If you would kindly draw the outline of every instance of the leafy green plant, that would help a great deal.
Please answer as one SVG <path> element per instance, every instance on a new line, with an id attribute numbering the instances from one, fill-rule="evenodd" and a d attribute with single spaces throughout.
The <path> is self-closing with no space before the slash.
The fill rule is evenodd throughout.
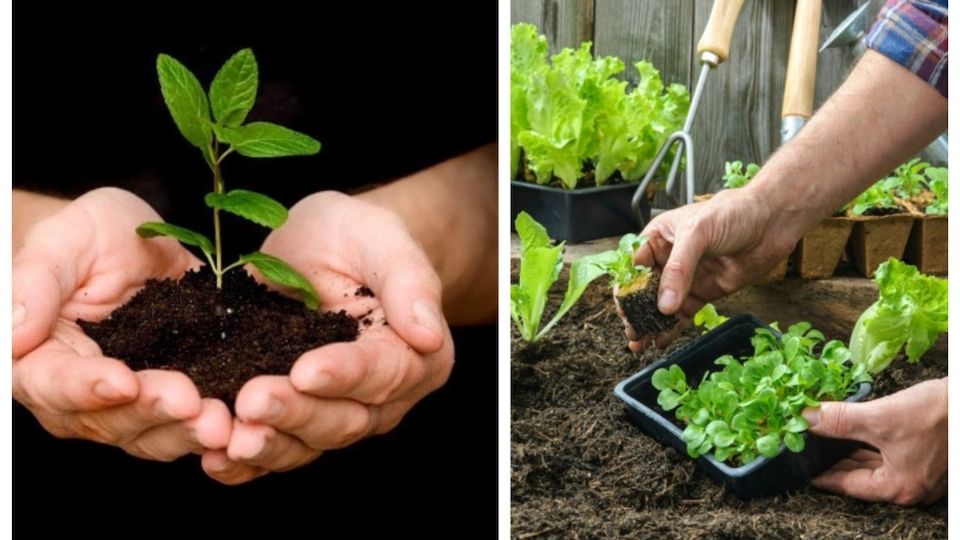
<path id="1" fill-rule="evenodd" d="M 930 165 L 919 158 L 915 158 L 898 166 L 894 173 L 884 181 L 888 190 L 900 197 L 906 199 L 919 195 L 923 190 L 925 186 L 925 177 L 924 172 Z"/>
<path id="2" fill-rule="evenodd" d="M 585 42 L 577 49 L 565 49 L 548 60 L 546 40 L 532 24 L 513 25 L 511 33 L 511 177 L 518 177 L 522 153 L 527 168 L 539 184 L 547 184 L 557 178 L 566 189 L 573 189 L 584 176 L 584 167 L 592 165 L 595 184 L 604 185 L 617 170 L 625 181 L 636 181 L 646 172 L 667 136 L 682 125 L 690 102 L 689 93 L 683 85 L 673 84 L 665 88 L 658 71 L 648 62 L 635 63 L 641 81 L 631 90 L 627 91 L 627 82 L 614 77 L 625 69 L 623 61 L 614 57 L 592 57 L 590 42 Z"/>
<path id="3" fill-rule="evenodd" d="M 760 166 L 754 163 L 749 163 L 744 171 L 744 163 L 738 160 L 731 162 L 725 162 L 725 173 L 723 177 L 725 188 L 739 188 L 747 185 L 760 170 Z"/>
<path id="4" fill-rule="evenodd" d="M 136 229 L 141 237 L 171 236 L 186 245 L 200 248 L 216 277 L 216 286 L 221 289 L 223 274 L 245 264 L 252 264 L 270 281 L 299 290 L 305 304 L 312 310 L 319 306 L 318 295 L 307 279 L 282 260 L 261 252 L 248 253 L 225 267 L 222 258 L 220 212 L 227 212 L 272 229 L 279 227 L 287 218 L 287 210 L 282 204 L 263 194 L 245 190 L 226 191 L 221 166 L 227 155 L 235 154 L 253 158 L 267 158 L 316 154 L 320 149 L 320 143 L 306 135 L 269 122 L 244 122 L 255 101 L 258 83 L 258 65 L 251 49 L 243 49 L 232 56 L 220 69 L 206 93 L 194 74 L 173 57 L 161 53 L 157 58 L 157 69 L 162 95 L 176 126 L 185 139 L 199 149 L 212 173 L 213 189 L 203 200 L 213 213 L 214 240 L 183 227 L 161 222 L 146 222 Z"/>
<path id="5" fill-rule="evenodd" d="M 634 263 L 634 254 L 648 239 L 644 236 L 628 233 L 620 239 L 617 249 L 604 252 L 595 255 L 590 258 L 584 257 L 584 261 L 594 265 L 603 273 L 607 274 L 612 278 L 611 286 L 616 285 L 624 287 L 630 284 L 641 275 L 647 274 L 651 271 L 648 267 Z"/>
<path id="6" fill-rule="evenodd" d="M 659 369 L 653 374 L 652 385 L 659 390 L 658 403 L 666 411 L 676 410 L 676 417 L 686 424 L 682 436 L 690 456 L 694 458 L 712 452 L 716 459 L 741 465 L 751 462 L 759 456 L 773 457 L 780 453 L 782 444 L 795 453 L 802 451 L 805 445 L 803 433 L 809 426 L 800 413 L 805 407 L 818 405 L 821 400 L 839 400 L 854 392 L 860 383 L 871 379 L 863 364 L 850 365 L 850 352 L 838 339 L 824 343 L 824 335 L 804 322 L 793 325 L 781 338 L 766 328 L 758 328 L 752 339 L 753 355 L 738 359 L 727 354 L 714 362 L 723 369 L 705 374 L 698 387 L 693 388 L 679 365 Z"/>
<path id="7" fill-rule="evenodd" d="M 876 212 L 889 211 L 895 211 L 901 208 L 900 204 L 898 203 L 890 186 L 884 179 L 877 182 L 859 195 L 845 207 L 853 214 L 859 216 L 863 215 L 870 211 Z"/>
<path id="8" fill-rule="evenodd" d="M 713 304 L 707 302 L 694 316 L 693 322 L 695 326 L 704 328 L 704 334 L 718 327 L 727 321 L 729 317 L 720 315 Z"/>
<path id="9" fill-rule="evenodd" d="M 932 192 L 934 199 L 926 207 L 926 213 L 932 215 L 948 215 L 948 168 L 928 167 L 925 172 L 926 179 L 925 183 L 928 189 Z"/>
<path id="10" fill-rule="evenodd" d="M 567 288 L 561 304 L 549 322 L 541 330 L 541 324 L 550 289 L 562 272 L 564 243 L 554 246 L 545 228 L 525 212 L 520 212 L 514 222 L 521 244 L 519 282 L 511 285 L 510 294 L 512 319 L 523 339 L 531 343 L 537 341 L 553 328 L 576 303 L 591 282 L 604 273 L 603 267 L 610 252 L 582 257 L 571 264 Z"/>
<path id="11" fill-rule="evenodd" d="M 851 360 L 858 365 L 864 365 L 870 373 L 877 373 L 885 369 L 904 348 L 908 362 L 915 363 L 932 347 L 939 335 L 948 330 L 948 280 L 921 274 L 915 266 L 891 258 L 878 267 L 875 277 L 879 293 L 879 299 L 861 314 L 850 337 Z"/>

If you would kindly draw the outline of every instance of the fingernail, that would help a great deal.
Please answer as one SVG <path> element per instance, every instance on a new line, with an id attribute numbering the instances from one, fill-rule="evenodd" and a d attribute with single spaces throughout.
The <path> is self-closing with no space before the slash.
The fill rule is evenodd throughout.
<path id="1" fill-rule="evenodd" d="M 99 398 L 106 401 L 118 401 L 128 397 L 122 392 L 106 380 L 102 380 L 95 384 L 92 391 Z"/>
<path id="2" fill-rule="evenodd" d="M 812 427 L 819 423 L 820 419 L 820 408 L 806 408 L 802 413 L 802 415 L 807 421 L 810 427 Z"/>
<path id="3" fill-rule="evenodd" d="M 264 421 L 270 421 L 278 419 L 284 414 L 285 408 L 284 404 L 279 400 L 271 397 L 267 402 L 266 406 L 262 408 L 258 418 Z"/>
<path id="4" fill-rule="evenodd" d="M 670 289 L 666 289 L 661 293 L 658 304 L 659 309 L 663 312 L 676 310 L 678 301 L 678 296 L 676 292 Z"/>
<path id="5" fill-rule="evenodd" d="M 209 468 L 214 472 L 222 473 L 228 469 L 230 464 L 230 461 L 228 457 L 218 455 L 211 459 L 212 463 L 209 463 Z"/>
<path id="6" fill-rule="evenodd" d="M 13 306 L 12 315 L 12 326 L 14 330 L 15 330 L 26 321 L 26 309 L 24 304 L 20 303 Z"/>
<path id="7" fill-rule="evenodd" d="M 424 300 L 418 300 L 413 303 L 412 308 L 415 322 L 421 326 L 443 337 L 443 325 L 442 320 L 439 314 L 436 310 L 433 304 Z"/>

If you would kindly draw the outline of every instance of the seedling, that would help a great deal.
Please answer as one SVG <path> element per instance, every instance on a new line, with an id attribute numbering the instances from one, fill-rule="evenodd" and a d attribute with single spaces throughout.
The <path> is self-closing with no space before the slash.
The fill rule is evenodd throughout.
<path id="1" fill-rule="evenodd" d="M 200 233 L 164 222 L 145 222 L 135 230 L 141 237 L 171 236 L 186 245 L 200 248 L 216 278 L 217 289 L 222 288 L 223 274 L 249 262 L 271 281 L 298 290 L 307 308 L 316 309 L 319 304 L 318 294 L 307 279 L 285 262 L 273 256 L 257 251 L 242 256 L 234 263 L 224 266 L 222 259 L 220 212 L 224 211 L 272 229 L 279 227 L 287 220 L 288 212 L 284 206 L 268 196 L 248 190 L 234 190 L 226 192 L 221 166 L 227 156 L 234 153 L 251 158 L 266 158 L 317 154 L 321 144 L 309 136 L 269 122 L 244 122 L 255 101 L 258 83 L 258 65 L 251 49 L 243 49 L 232 56 L 219 70 L 206 93 L 195 75 L 180 62 L 164 53 L 157 56 L 157 71 L 164 100 L 178 129 L 187 141 L 198 148 L 212 172 L 214 190 L 205 196 L 204 201 L 213 211 L 214 241 Z"/>
<path id="2" fill-rule="evenodd" d="M 926 209 L 926 213 L 930 215 L 948 215 L 948 168 L 931 167 L 926 169 L 925 174 L 926 178 L 925 183 L 927 187 L 933 194 L 934 200 L 927 205 Z"/>
<path id="3" fill-rule="evenodd" d="M 817 354 L 816 349 L 824 340 L 824 336 L 807 322 L 792 325 L 781 338 L 765 328 L 758 328 L 752 340 L 753 355 L 739 359 L 727 354 L 714 362 L 723 368 L 705 375 L 697 388 L 691 388 L 682 369 L 677 365 L 659 369 L 653 374 L 652 385 L 659 390 L 658 404 L 667 411 L 676 409 L 676 417 L 686 424 L 682 436 L 687 445 L 688 454 L 694 458 L 712 451 L 716 459 L 742 465 L 751 462 L 759 456 L 773 457 L 780 453 L 782 444 L 794 452 L 801 452 L 806 444 L 802 433 L 809 427 L 800 413 L 806 407 L 819 405 L 820 400 L 839 400 L 854 392 L 860 383 L 871 380 L 864 364 L 850 364 L 851 352 L 838 340 L 826 342 Z"/>
<path id="4" fill-rule="evenodd" d="M 704 328 L 703 333 L 705 334 L 726 322 L 730 318 L 719 314 L 713 304 L 707 302 L 694 316 L 693 322 L 695 326 Z"/>
<path id="5" fill-rule="evenodd" d="M 806 407 L 817 407 L 820 401 L 836 401 L 854 393 L 859 385 L 885 369 L 903 349 L 908 361 L 915 362 L 932 347 L 939 335 L 948 329 L 948 280 L 920 274 L 916 268 L 892 258 L 878 268 L 875 279 L 879 290 L 879 299 L 861 315 L 850 338 L 849 350 L 840 340 L 829 341 L 819 348 L 825 337 L 806 322 L 794 324 L 781 338 L 764 328 L 759 328 L 752 339 L 753 355 L 739 359 L 727 354 L 714 362 L 723 369 L 705 375 L 697 388 L 691 387 L 681 367 L 660 368 L 653 374 L 652 385 L 659 390 L 658 403 L 666 411 L 677 409 L 676 418 L 686 424 L 683 435 L 690 457 L 697 457 L 712 451 L 716 459 L 743 465 L 760 456 L 773 457 L 780 453 L 781 443 L 794 452 L 801 452 L 806 444 L 802 434 L 809 427 L 800 413 Z M 719 316 L 709 303 L 695 316 L 705 322 Z"/>
<path id="6" fill-rule="evenodd" d="M 747 165 L 745 171 L 743 162 L 738 160 L 731 162 L 725 162 L 725 173 L 723 177 L 725 188 L 739 188 L 747 185 L 760 170 L 759 164 L 751 163 Z"/>
<path id="7" fill-rule="evenodd" d="M 541 323 L 551 286 L 556 282 L 562 269 L 564 243 L 554 246 L 545 228 L 525 212 L 520 212 L 515 221 L 515 227 L 521 242 L 521 253 L 519 282 L 511 285 L 511 317 L 524 340 L 533 343 L 550 331 L 575 304 L 592 281 L 605 273 L 600 263 L 607 253 L 582 257 L 571 264 L 567 289 L 560 306 L 549 322 L 541 329 Z"/>

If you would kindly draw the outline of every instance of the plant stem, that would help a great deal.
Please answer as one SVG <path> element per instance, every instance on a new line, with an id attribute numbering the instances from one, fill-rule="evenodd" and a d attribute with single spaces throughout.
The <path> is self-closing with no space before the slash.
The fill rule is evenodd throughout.
<path id="1" fill-rule="evenodd" d="M 214 270 L 216 277 L 216 285 L 218 289 L 222 289 L 222 256 L 220 226 L 219 213 L 219 209 L 214 208 L 213 212 L 215 243 L 215 250 L 216 264 Z M 217 155 L 218 151 L 218 144 L 215 140 L 213 150 L 213 168 L 214 192 L 218 194 L 222 193 L 222 181 L 220 167 L 220 157 Z"/>

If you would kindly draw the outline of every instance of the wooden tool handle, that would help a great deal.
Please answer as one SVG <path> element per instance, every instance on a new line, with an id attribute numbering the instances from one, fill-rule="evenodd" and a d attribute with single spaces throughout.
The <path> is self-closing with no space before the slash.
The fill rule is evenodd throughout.
<path id="1" fill-rule="evenodd" d="M 700 56 L 707 51 L 717 56 L 719 64 L 725 61 L 728 56 L 733 31 L 744 0 L 715 0 L 713 4 L 707 25 L 698 43 L 697 51 Z"/>
<path id="2" fill-rule="evenodd" d="M 819 35 L 822 4 L 821 0 L 797 0 L 786 75 L 784 96 L 781 117 L 798 116 L 808 118 L 812 116 L 816 75 Z"/>

